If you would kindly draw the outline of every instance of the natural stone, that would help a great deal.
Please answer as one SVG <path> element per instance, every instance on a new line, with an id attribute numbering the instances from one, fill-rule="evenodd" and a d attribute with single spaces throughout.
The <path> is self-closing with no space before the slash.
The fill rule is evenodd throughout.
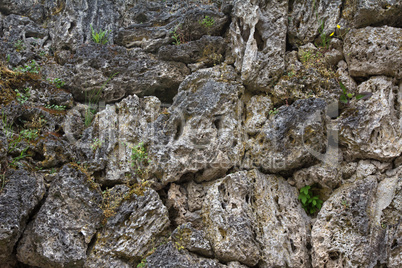
<path id="1" fill-rule="evenodd" d="M 203 205 L 202 213 L 205 224 L 206 237 L 211 242 L 215 255 L 219 260 L 227 262 L 232 261 L 238 261 L 249 266 L 255 266 L 258 262 L 260 267 L 286 266 L 293 267 L 304 267 L 308 262 L 308 253 L 305 246 L 308 241 L 307 224 L 308 220 L 305 213 L 297 199 L 296 189 L 291 187 L 280 177 L 272 175 L 264 175 L 255 170 L 247 172 L 243 171 L 231 174 L 222 179 L 215 182 L 209 189 Z M 279 220 L 286 217 L 286 221 Z M 265 224 L 260 225 L 261 221 Z"/>
<path id="2" fill-rule="evenodd" d="M 2 184 L 0 188 L 0 261 L 1 265 L 6 265 L 9 261 L 13 261 L 14 257 L 12 255 L 17 242 L 20 238 L 27 224 L 29 217 L 31 217 L 35 209 L 37 208 L 45 193 L 45 186 L 42 178 L 38 176 L 34 176 L 23 170 L 10 170 L 2 174 L 1 180 Z"/>
<path id="3" fill-rule="evenodd" d="M 360 84 L 357 89 L 358 92 L 369 92 L 373 94 L 369 99 L 357 101 L 355 100 L 350 107 L 347 108 L 336 121 L 338 125 L 339 133 L 339 143 L 347 147 L 344 151 L 345 157 L 352 158 L 368 158 L 380 160 L 389 160 L 402 154 L 402 132 L 398 117 L 400 117 L 399 112 L 395 108 L 397 87 L 393 85 L 392 79 L 385 77 L 372 77 L 367 81 Z"/>
<path id="4" fill-rule="evenodd" d="M 268 91 L 269 87 L 281 76 L 285 67 L 284 58 L 286 47 L 286 17 L 288 9 L 288 1 L 278 0 L 268 2 L 264 1 L 248 1 L 234 1 L 234 6 L 232 12 L 232 21 L 229 31 L 231 46 L 231 53 L 235 63 L 236 70 L 241 73 L 241 77 L 246 86 L 251 90 Z"/>
<path id="5" fill-rule="evenodd" d="M 175 244 L 176 247 L 184 248 L 199 255 L 209 257 L 213 257 L 213 254 L 211 246 L 208 240 L 206 240 L 202 231 L 197 230 L 192 227 L 191 223 L 186 223 L 188 224 L 181 225 L 175 229 L 171 236 L 172 240 Z"/>
<path id="6" fill-rule="evenodd" d="M 101 194 L 94 184 L 79 168 L 70 164 L 63 167 L 58 174 L 58 178 L 52 183 L 46 200 L 33 221 L 29 223 L 19 244 L 17 250 L 17 256 L 19 261 L 32 266 L 47 267 L 63 267 L 67 266 L 76 267 L 82 266 L 87 256 L 86 254 L 88 246 L 100 225 L 102 215 L 102 211 L 99 207 L 101 200 Z"/>
<path id="7" fill-rule="evenodd" d="M 121 195 L 125 196 L 129 193 L 129 197 L 124 197 L 122 203 L 116 208 L 115 215 L 108 218 L 106 225 L 97 235 L 96 242 L 84 267 L 93 267 L 108 266 L 112 263 L 118 263 L 123 267 L 133 267 L 128 265 L 132 265 L 140 262 L 143 257 L 154 247 L 159 244 L 162 236 L 166 234 L 167 228 L 170 223 L 167 209 L 163 204 L 158 195 L 154 190 L 147 188 L 141 194 L 141 189 L 136 193 L 127 192 L 127 190 L 122 189 Z"/>
<path id="8" fill-rule="evenodd" d="M 402 34 L 402 29 L 384 26 L 382 27 L 368 27 L 360 29 L 352 29 L 346 36 L 344 44 L 344 54 L 349 68 L 349 72 L 352 77 L 364 77 L 376 75 L 382 75 L 395 77 L 398 79 L 402 79 L 402 40 L 400 37 Z"/>

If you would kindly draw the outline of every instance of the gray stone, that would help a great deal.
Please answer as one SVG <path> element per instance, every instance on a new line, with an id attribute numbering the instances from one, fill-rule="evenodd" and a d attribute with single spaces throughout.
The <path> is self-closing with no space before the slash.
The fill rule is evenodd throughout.
<path id="1" fill-rule="evenodd" d="M 388 263 L 387 266 L 396 267 L 401 263 L 401 250 L 398 235 L 400 231 L 401 209 L 400 205 L 401 195 L 400 191 L 401 183 L 401 168 L 396 175 L 385 178 L 378 184 L 379 175 L 372 175 L 358 179 L 339 188 L 323 206 L 312 229 L 312 263 L 314 267 L 344 267 L 351 266 L 374 267 L 378 264 Z"/>
<path id="2" fill-rule="evenodd" d="M 17 242 L 25 229 L 28 220 L 32 215 L 35 208 L 37 208 L 45 193 L 45 186 L 42 178 L 38 176 L 34 176 L 23 170 L 9 170 L 9 171 L 1 174 L 1 182 L 3 183 L 0 188 L 0 264 L 5 265 L 16 257 L 12 255 Z"/>
<path id="3" fill-rule="evenodd" d="M 385 25 L 396 27 L 401 27 L 402 23 L 400 19 L 402 14 L 402 3 L 399 1 L 391 0 L 379 1 L 365 0 L 357 1 L 349 0 L 345 2 L 342 12 L 342 19 L 341 24 L 345 24 L 351 28 L 359 28 L 368 26 L 372 26 L 376 27 L 380 26 Z"/>
<path id="4" fill-rule="evenodd" d="M 400 37 L 402 34 L 402 29 L 384 26 L 382 27 L 368 27 L 360 29 L 353 29 L 347 34 L 344 44 L 344 54 L 349 68 L 349 72 L 352 77 L 364 77 L 376 75 L 382 75 L 395 77 L 401 80 L 402 76 L 402 41 Z"/>
<path id="5" fill-rule="evenodd" d="M 45 202 L 32 222 L 29 223 L 17 248 L 17 256 L 19 261 L 32 266 L 47 267 L 82 267 L 87 256 L 86 254 L 88 246 L 100 225 L 102 216 L 102 211 L 99 206 L 101 202 L 102 197 L 96 184 L 76 166 L 70 164 L 63 167 L 59 174 L 59 176 L 52 184 Z"/>
<path id="6" fill-rule="evenodd" d="M 231 52 L 236 70 L 241 73 L 241 77 L 247 88 L 253 90 L 268 91 L 270 86 L 282 75 L 285 67 L 284 57 L 286 48 L 286 17 L 288 10 L 288 1 L 278 0 L 266 2 L 266 1 L 239 1 L 234 1 L 234 6 L 232 12 L 232 21 L 229 32 L 231 47 Z"/>
<path id="7" fill-rule="evenodd" d="M 186 223 L 188 224 L 181 225 L 174 230 L 171 236 L 172 240 L 177 247 L 184 248 L 199 255 L 209 257 L 213 257 L 213 254 L 211 246 L 208 240 L 206 240 L 202 231 L 197 230 L 192 227 L 191 223 Z"/>
<path id="8" fill-rule="evenodd" d="M 248 140 L 248 150 L 243 161 L 243 166 L 248 167 L 259 167 L 266 171 L 273 172 L 288 171 L 304 166 L 314 164 L 318 158 L 325 161 L 326 156 L 322 154 L 328 144 L 325 136 L 330 134 L 325 128 L 326 123 L 325 110 L 326 102 L 321 99 L 308 99 L 304 100 L 299 100 L 288 106 L 279 108 L 276 115 L 272 115 L 262 127 L 260 131 Z"/>
<path id="9" fill-rule="evenodd" d="M 321 32 L 327 35 L 331 34 L 336 28 L 337 23 L 340 17 L 340 13 L 342 6 L 342 0 L 324 0 L 320 1 L 312 0 L 296 0 L 291 2 L 289 9 L 290 10 L 288 20 L 288 34 L 290 43 L 296 45 L 302 45 L 313 41 Z M 320 28 L 324 25 L 323 29 Z"/>
<path id="10" fill-rule="evenodd" d="M 116 209 L 115 214 L 108 219 L 104 228 L 97 234 L 97 238 L 94 246 L 84 267 L 103 267 L 108 266 L 112 263 L 120 263 L 121 267 L 133 267 L 128 265 L 140 262 L 143 257 L 161 242 L 161 237 L 166 234 L 167 229 L 170 223 L 167 209 L 163 204 L 158 195 L 154 190 L 147 188 L 139 188 L 133 193 L 128 189 L 122 189 L 121 195 L 123 201 Z"/>
<path id="11" fill-rule="evenodd" d="M 242 171 L 229 175 L 222 179 L 215 182 L 209 189 L 203 205 L 202 213 L 205 224 L 206 237 L 211 243 L 216 257 L 223 262 L 238 261 L 251 267 L 258 263 L 260 267 L 286 266 L 293 267 L 308 267 L 308 253 L 305 246 L 308 241 L 307 225 L 308 221 L 305 213 L 297 199 L 296 189 L 291 187 L 280 177 L 272 175 L 264 175 L 255 170 L 247 172 Z M 283 217 L 287 221 L 282 221 Z"/>
<path id="12" fill-rule="evenodd" d="M 389 160 L 402 154 L 402 132 L 398 117 L 399 111 L 395 110 L 396 96 L 397 89 L 390 78 L 384 77 L 373 77 L 358 86 L 357 92 L 371 92 L 372 96 L 368 99 L 359 101 L 353 100 L 350 106 L 341 115 L 336 121 L 337 127 L 339 130 L 339 142 L 346 147 L 344 154 L 345 158 L 368 158 L 380 160 Z"/>
<path id="13" fill-rule="evenodd" d="M 180 249 L 182 250 L 177 249 L 171 241 L 157 248 L 153 254 L 146 258 L 146 263 L 148 267 L 159 268 L 223 268 L 227 266 L 220 263 L 215 259 L 206 258 L 198 256 L 194 254 L 190 253 L 186 250 Z"/>

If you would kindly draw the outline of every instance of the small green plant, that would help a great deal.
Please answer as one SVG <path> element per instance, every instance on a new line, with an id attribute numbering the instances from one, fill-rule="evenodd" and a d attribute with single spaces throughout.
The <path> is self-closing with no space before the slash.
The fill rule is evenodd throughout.
<path id="1" fill-rule="evenodd" d="M 172 35 L 173 40 L 174 38 L 173 44 L 176 45 L 180 45 L 184 43 L 185 43 L 185 39 L 184 34 L 182 30 L 182 26 L 183 25 L 179 24 L 170 32 Z"/>
<path id="2" fill-rule="evenodd" d="M 313 196 L 313 194 L 311 190 L 311 186 L 306 185 L 308 186 L 305 186 L 300 189 L 300 193 L 298 198 L 301 202 L 303 207 L 307 213 L 312 214 L 313 214 L 320 209 L 323 203 L 324 202 L 318 198 L 320 197 L 316 196 Z"/>
<path id="3" fill-rule="evenodd" d="M 24 50 L 26 49 L 26 45 L 25 47 L 23 40 L 18 40 L 13 44 L 15 45 L 13 45 L 16 50 L 16 51 L 20 52 L 18 51 Z"/>
<path id="4" fill-rule="evenodd" d="M 96 43 L 104 45 L 108 42 L 108 37 L 111 32 L 111 30 L 107 30 L 103 31 L 102 30 L 96 31 L 93 29 L 92 24 L 90 25 L 91 31 L 92 40 Z"/>
<path id="5" fill-rule="evenodd" d="M 26 154 L 27 149 L 28 151 L 28 147 L 27 147 L 25 148 L 21 151 L 21 152 L 19 156 L 13 158 L 12 163 L 11 161 L 10 166 L 15 167 L 19 164 L 19 160 L 31 155 Z"/>
<path id="6" fill-rule="evenodd" d="M 340 96 L 340 102 L 345 104 L 349 104 L 350 102 L 355 96 L 356 100 L 367 99 L 371 97 L 373 93 L 369 92 L 363 92 L 355 95 L 354 93 L 348 93 L 348 91 L 341 81 L 338 81 L 340 86 L 342 90 L 342 92 Z"/>
<path id="7" fill-rule="evenodd" d="M 103 141 L 98 139 L 99 138 L 94 138 L 91 145 L 91 149 L 94 151 L 95 151 L 100 148 L 101 148 L 104 142 Z"/>
<path id="8" fill-rule="evenodd" d="M 269 111 L 269 115 L 276 115 L 279 111 L 275 108 L 274 108 Z"/>
<path id="9" fill-rule="evenodd" d="M 19 103 L 24 104 L 30 97 L 30 88 L 25 88 L 23 91 L 25 92 L 21 92 L 17 89 L 15 89 L 16 94 L 16 98 Z"/>
<path id="10" fill-rule="evenodd" d="M 47 52 L 43 50 L 39 52 L 39 56 L 41 57 L 45 57 L 47 54 Z"/>
<path id="11" fill-rule="evenodd" d="M 36 139 L 39 135 L 39 130 L 35 129 L 25 129 L 20 131 L 20 134 L 22 138 L 27 140 L 30 141 Z"/>
<path id="12" fill-rule="evenodd" d="M 118 72 L 112 74 L 103 84 L 100 89 L 96 91 L 86 92 L 85 93 L 85 99 L 88 104 L 88 108 L 86 108 L 84 116 L 84 123 L 87 128 L 92 122 L 97 110 L 97 108 L 93 107 L 98 105 L 100 97 L 103 90 L 107 84 L 114 76 L 118 74 Z"/>
<path id="13" fill-rule="evenodd" d="M 11 55 L 7 54 L 6 59 L 7 62 L 11 61 L 10 60 L 10 56 Z"/>
<path id="14" fill-rule="evenodd" d="M 138 268 L 142 268 L 146 267 L 146 259 L 145 258 L 140 261 L 142 262 L 138 264 L 137 267 Z"/>
<path id="15" fill-rule="evenodd" d="M 16 71 L 22 73 L 26 73 L 26 72 L 38 74 L 40 71 L 40 67 L 35 60 L 31 60 L 30 63 L 23 65 L 25 66 L 20 66 L 16 68 L 13 69 Z"/>
<path id="16" fill-rule="evenodd" d="M 325 21 L 323 20 L 321 20 L 321 24 L 319 29 L 320 37 L 321 41 L 320 46 L 325 48 L 328 49 L 331 38 L 333 34 L 332 32 L 330 35 L 325 34 L 324 29 L 325 25 Z M 317 44 L 316 46 L 318 47 Z"/>
<path id="17" fill-rule="evenodd" d="M 47 79 L 50 83 L 54 84 L 57 88 L 62 88 L 65 84 L 65 82 L 59 78 L 54 78 L 56 79 L 51 80 L 53 79 Z"/>
<path id="18" fill-rule="evenodd" d="M 63 111 L 66 109 L 66 106 L 61 105 L 57 105 L 54 104 L 50 105 L 45 105 L 45 109 L 46 108 L 54 110 Z"/>
<path id="19" fill-rule="evenodd" d="M 209 28 L 213 26 L 215 22 L 214 19 L 206 15 L 203 20 L 202 19 L 199 23 L 204 26 L 204 27 Z"/>

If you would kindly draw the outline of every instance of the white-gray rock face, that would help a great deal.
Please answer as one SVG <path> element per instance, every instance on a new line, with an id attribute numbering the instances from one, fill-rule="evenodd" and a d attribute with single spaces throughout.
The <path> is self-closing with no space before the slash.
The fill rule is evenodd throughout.
<path id="1" fill-rule="evenodd" d="M 268 91 L 268 87 L 274 83 L 281 75 L 285 67 L 284 58 L 286 47 L 286 16 L 288 8 L 288 1 L 281 0 L 267 1 L 236 0 L 232 12 L 232 21 L 229 32 L 230 36 L 232 57 L 234 58 L 236 70 L 241 73 L 241 77 L 247 88 L 254 90 Z"/>
<path id="2" fill-rule="evenodd" d="M 342 5 L 342 0 L 296 0 L 290 2 L 288 18 L 288 34 L 290 43 L 296 45 L 302 45 L 313 41 L 317 36 L 321 32 L 327 35 L 331 34 L 336 28 L 337 23 L 340 17 L 340 13 Z"/>
<path id="3" fill-rule="evenodd" d="M 336 121 L 338 123 L 340 144 L 346 146 L 345 157 L 354 158 L 369 158 L 381 160 L 388 160 L 399 156 L 402 152 L 402 130 L 400 120 L 401 115 L 400 110 L 394 108 L 399 106 L 397 96 L 398 87 L 394 85 L 392 79 L 385 77 L 374 77 L 359 85 L 357 89 L 358 92 L 371 92 L 373 95 L 367 100 L 354 101 L 349 108 L 346 109 Z"/>
<path id="4" fill-rule="evenodd" d="M 385 26 L 381 27 L 368 27 L 360 29 L 352 29 L 346 36 L 344 44 L 344 53 L 348 66 L 350 75 L 354 77 L 364 77 L 376 75 L 382 75 L 394 77 L 401 79 L 402 77 L 402 40 L 400 37 L 402 34 L 402 29 Z"/>
<path id="5" fill-rule="evenodd" d="M 102 211 L 99 206 L 101 199 L 100 189 L 93 188 L 94 185 L 90 183 L 90 179 L 76 167 L 71 165 L 66 165 L 59 173 L 57 178 L 50 187 L 48 195 L 44 204 L 41 208 L 33 221 L 29 223 L 20 242 L 18 243 L 17 254 L 18 260 L 26 264 L 33 266 L 53 268 L 58 267 L 81 267 L 87 257 L 87 247 L 100 225 L 102 217 Z"/>
<path id="6" fill-rule="evenodd" d="M 5 266 L 9 261 L 12 266 L 15 257 L 12 257 L 13 250 L 17 242 L 26 226 L 27 221 L 33 211 L 45 194 L 45 188 L 43 180 L 41 177 L 35 177 L 24 171 L 11 170 L 1 177 L 1 181 L 2 185 L 0 193 L 0 263 Z"/>
<path id="7" fill-rule="evenodd" d="M 283 178 L 272 175 L 265 175 L 255 170 L 247 172 L 243 171 L 231 174 L 222 179 L 215 182 L 209 189 L 203 203 L 202 214 L 205 225 L 206 236 L 210 241 L 216 257 L 223 261 L 238 261 L 251 267 L 258 263 L 260 267 L 274 267 L 278 266 L 299 267 L 308 267 L 308 252 L 306 246 L 309 240 L 308 233 L 308 221 L 305 213 L 297 199 L 297 191 L 288 184 Z"/>
<path id="8" fill-rule="evenodd" d="M 98 234 L 95 244 L 84 267 L 109 267 L 111 263 L 119 264 L 119 267 L 129 267 L 135 263 L 139 263 L 144 256 L 160 243 L 160 236 L 164 235 L 170 223 L 167 209 L 163 204 L 158 195 L 153 189 L 144 189 L 139 193 L 134 193 L 124 199 L 121 205 L 116 208 L 115 215 L 109 218 L 106 224 Z M 120 194 L 125 195 L 129 190 L 127 189 Z"/>
<path id="9" fill-rule="evenodd" d="M 400 255 L 402 251 L 399 247 L 401 230 L 400 226 L 401 216 L 401 190 L 402 184 L 400 168 L 388 173 L 388 175 L 383 174 L 366 176 L 344 185 L 335 192 L 324 204 L 312 229 L 312 261 L 313 267 L 352 267 L 356 266 L 367 267 L 375 267 L 378 263 L 388 263 L 387 267 L 398 267 L 401 263 Z"/>

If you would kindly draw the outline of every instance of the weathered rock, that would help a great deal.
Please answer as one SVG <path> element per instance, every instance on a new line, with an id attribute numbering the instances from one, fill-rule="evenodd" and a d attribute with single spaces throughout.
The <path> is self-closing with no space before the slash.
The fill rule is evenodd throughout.
<path id="1" fill-rule="evenodd" d="M 345 24 L 351 28 L 359 28 L 368 26 L 372 26 L 376 27 L 380 26 L 385 25 L 396 27 L 402 27 L 402 23 L 400 19 L 402 15 L 402 3 L 399 1 L 388 0 L 384 1 L 378 1 L 362 0 L 360 1 L 346 0 L 342 12 L 342 20 L 341 25 Z"/>
<path id="2" fill-rule="evenodd" d="M 213 254 L 211 246 L 208 240 L 206 240 L 202 231 L 197 230 L 192 227 L 191 223 L 186 223 L 188 224 L 181 225 L 175 229 L 171 236 L 173 242 L 175 246 L 184 249 L 184 248 L 199 255 L 209 257 L 213 257 Z"/>
<path id="3" fill-rule="evenodd" d="M 129 51 L 124 48 L 116 46 L 110 47 L 99 45 L 86 45 L 79 48 L 72 58 L 65 66 L 66 70 L 62 78 L 66 83 L 66 88 L 70 90 L 76 100 L 96 103 L 100 100 L 104 100 L 108 103 L 117 101 L 128 95 L 137 94 L 141 96 L 148 95 L 155 95 L 160 97 L 162 101 L 170 103 L 180 84 L 189 72 L 188 68 L 182 63 L 161 61 L 156 59 L 152 56 L 139 51 Z"/>
<path id="4" fill-rule="evenodd" d="M 294 0 L 296 1 L 291 1 L 289 9 L 288 28 L 288 32 L 289 42 L 294 45 L 302 45 L 313 41 L 321 33 L 328 35 L 332 33 L 336 28 L 337 23 L 340 17 L 340 13 L 342 6 L 342 0 L 325 0 L 321 1 L 311 0 Z"/>
<path id="5" fill-rule="evenodd" d="M 231 53 L 235 63 L 236 70 L 241 73 L 241 77 L 247 87 L 253 90 L 268 91 L 270 86 L 282 75 L 285 67 L 284 58 L 286 47 L 286 23 L 288 8 L 288 1 L 278 0 L 268 2 L 264 1 L 248 1 L 234 1 L 234 6 L 232 12 L 232 21 L 229 32 L 231 43 Z"/>
<path id="6" fill-rule="evenodd" d="M 196 182 L 208 181 L 220 177 L 225 174 L 228 169 L 240 162 L 243 148 L 240 125 L 243 106 L 240 96 L 244 93 L 244 88 L 236 79 L 236 74 L 231 66 L 217 66 L 213 68 L 201 70 L 187 77 L 180 86 L 178 94 L 175 98 L 172 106 L 167 110 L 167 114 L 159 117 L 155 124 L 155 134 L 151 139 L 152 144 L 149 148 L 149 153 L 152 157 L 151 167 L 153 174 L 158 174 L 162 184 L 177 181 L 184 175 L 189 173 L 195 174 L 194 178 Z"/>
<path id="7" fill-rule="evenodd" d="M 102 216 L 102 211 L 99 207 L 101 199 L 100 189 L 79 169 L 72 165 L 66 165 L 59 173 L 57 178 L 52 184 L 45 202 L 41 208 L 33 221 L 29 223 L 17 248 L 17 256 L 19 261 L 32 266 L 47 267 L 82 267 L 86 258 L 87 247 L 100 224 Z"/>
<path id="8" fill-rule="evenodd" d="M 284 106 L 277 110 L 277 114 L 271 116 L 258 132 L 249 139 L 246 153 L 243 162 L 243 166 L 248 167 L 259 167 L 272 173 L 284 171 L 288 172 L 293 169 L 299 168 L 306 165 L 311 165 L 319 159 L 325 161 L 325 156 L 322 154 L 328 144 L 326 137 L 332 135 L 329 131 L 327 132 L 325 127 L 326 123 L 325 110 L 326 104 L 324 100 L 320 99 L 309 99 L 305 100 L 299 100 L 289 106 Z"/>
<path id="9" fill-rule="evenodd" d="M 353 29 L 347 34 L 344 44 L 344 53 L 349 69 L 350 75 L 354 77 L 364 77 L 376 75 L 383 75 L 395 77 L 401 80 L 402 76 L 402 40 L 400 37 L 402 34 L 402 30 L 399 28 L 385 27 L 368 27 L 360 29 Z"/>
<path id="10" fill-rule="evenodd" d="M 374 77 L 359 85 L 357 91 L 359 92 L 370 92 L 373 94 L 368 100 L 353 101 L 352 105 L 344 111 L 336 121 L 338 125 L 340 144 L 346 146 L 345 152 L 345 157 L 352 158 L 370 158 L 380 160 L 389 160 L 402 154 L 402 130 L 398 113 L 401 113 L 395 109 L 397 87 L 393 85 L 392 79 L 385 77 Z"/>
<path id="11" fill-rule="evenodd" d="M 201 257 L 194 254 L 190 253 L 186 250 L 180 250 L 176 248 L 172 242 L 167 243 L 157 248 L 153 254 L 146 258 L 146 263 L 148 267 L 162 268 L 221 268 L 228 267 L 218 262 L 218 260 Z"/>
<path id="12" fill-rule="evenodd" d="M 374 267 L 379 264 L 385 264 L 389 267 L 396 267 L 401 264 L 401 249 L 398 234 L 400 234 L 401 209 L 400 205 L 402 180 L 400 178 L 402 169 L 398 168 L 392 176 L 371 175 L 344 185 L 333 194 L 330 199 L 325 202 L 312 229 L 312 259 L 314 267 L 342 267 L 351 266 Z M 382 180 L 379 184 L 376 180 Z"/>
<path id="13" fill-rule="evenodd" d="M 224 39 L 221 37 L 207 36 L 203 36 L 201 39 L 194 41 L 179 45 L 172 45 L 164 46 L 159 49 L 158 56 L 161 60 L 170 61 L 176 61 L 183 62 L 187 64 L 192 63 L 201 62 L 208 66 L 211 66 L 219 63 L 224 60 L 225 47 L 224 46 Z"/>
<path id="14" fill-rule="evenodd" d="M 121 267 L 129 267 L 134 263 L 139 263 L 144 256 L 154 247 L 159 244 L 161 236 L 165 235 L 170 222 L 168 212 L 155 190 L 149 189 L 138 189 L 137 193 L 133 193 L 129 193 L 129 189 L 122 190 L 121 195 L 126 196 L 128 193 L 130 196 L 124 198 L 122 203 L 116 208 L 115 215 L 108 218 L 106 225 L 97 235 L 95 244 L 84 267 L 105 267 L 110 265 L 110 263 L 120 263 Z"/>
<path id="15" fill-rule="evenodd" d="M 288 266 L 293 267 L 308 267 L 308 253 L 306 247 L 308 241 L 307 224 L 307 219 L 306 215 L 297 199 L 297 191 L 287 184 L 283 178 L 272 175 L 264 175 L 255 170 L 247 172 L 243 171 L 231 174 L 216 182 L 209 189 L 203 205 L 202 213 L 205 224 L 206 237 L 211 243 L 216 257 L 223 262 L 238 261 L 249 266 L 255 266 L 258 262 L 260 267 Z M 283 217 L 287 221 L 282 221 Z"/>
<path id="16" fill-rule="evenodd" d="M 42 199 L 45 193 L 45 186 L 42 178 L 38 176 L 35 177 L 23 170 L 10 170 L 2 175 L 1 181 L 5 183 L 0 186 L 0 266 L 4 265 L 16 258 L 12 254 L 15 246 L 26 226 L 29 217 L 31 217 L 34 210 Z"/>

